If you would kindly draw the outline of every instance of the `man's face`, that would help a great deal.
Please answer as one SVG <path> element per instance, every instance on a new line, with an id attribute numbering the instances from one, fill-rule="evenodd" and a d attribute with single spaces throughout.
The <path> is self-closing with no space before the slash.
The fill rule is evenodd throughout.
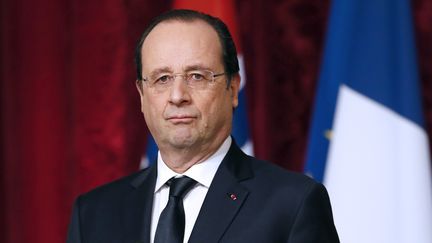
<path id="1" fill-rule="evenodd" d="M 215 83 L 202 90 L 194 89 L 188 86 L 183 78 L 178 76 L 170 87 L 162 92 L 157 92 L 145 83 L 137 87 L 140 91 L 142 111 L 149 129 L 161 150 L 180 149 L 204 150 L 221 144 L 231 131 L 233 109 L 238 103 L 239 76 L 235 75 L 227 89 L 227 76 L 223 75 L 215 78 Z M 145 40 L 141 51 L 142 55 L 143 76 L 148 77 L 159 70 L 170 73 L 184 73 L 189 70 L 199 68 L 212 71 L 216 74 L 225 72 L 222 60 L 222 50 L 217 33 L 207 23 L 198 20 L 191 22 L 168 21 L 158 24 L 150 33 Z"/>

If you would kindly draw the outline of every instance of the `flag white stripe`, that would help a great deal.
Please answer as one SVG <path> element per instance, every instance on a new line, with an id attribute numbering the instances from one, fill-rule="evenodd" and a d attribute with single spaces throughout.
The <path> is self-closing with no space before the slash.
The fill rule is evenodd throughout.
<path id="1" fill-rule="evenodd" d="M 335 117 L 324 182 L 329 192 L 333 206 L 335 223 L 338 230 L 341 242 L 356 243 L 431 243 L 432 235 L 432 204 L 431 173 L 427 135 L 423 128 L 376 102 L 345 86 L 341 86 L 337 103 Z"/>

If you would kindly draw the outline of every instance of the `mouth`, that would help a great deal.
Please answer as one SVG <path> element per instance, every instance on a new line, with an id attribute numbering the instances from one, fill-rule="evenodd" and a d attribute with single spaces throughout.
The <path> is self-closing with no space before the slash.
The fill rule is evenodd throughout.
<path id="1" fill-rule="evenodd" d="M 174 124 L 186 124 L 190 123 L 197 118 L 195 116 L 187 115 L 174 115 L 176 116 L 171 116 L 167 118 L 167 120 Z"/>

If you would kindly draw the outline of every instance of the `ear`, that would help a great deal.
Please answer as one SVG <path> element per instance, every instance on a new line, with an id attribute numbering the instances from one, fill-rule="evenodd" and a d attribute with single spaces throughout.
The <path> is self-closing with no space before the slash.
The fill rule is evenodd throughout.
<path id="1" fill-rule="evenodd" d="M 237 73 L 232 76 L 231 81 L 229 87 L 229 89 L 231 93 L 232 100 L 232 104 L 233 108 L 235 108 L 237 107 L 239 102 L 238 99 L 238 94 L 239 96 L 241 78 L 239 74 Z"/>
<path id="2" fill-rule="evenodd" d="M 144 89 L 143 85 L 144 85 L 142 80 L 136 80 L 136 87 L 140 95 L 140 98 L 141 110 L 143 113 L 143 108 L 144 96 L 143 87 Z"/>
<path id="3" fill-rule="evenodd" d="M 141 99 L 143 98 L 143 81 L 141 80 L 136 80 L 135 85 L 136 83 L 136 87 L 140 95 Z"/>

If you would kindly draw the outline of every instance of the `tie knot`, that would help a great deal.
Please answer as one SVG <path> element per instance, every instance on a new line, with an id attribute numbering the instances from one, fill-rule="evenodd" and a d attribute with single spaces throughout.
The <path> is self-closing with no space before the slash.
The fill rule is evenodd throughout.
<path id="1" fill-rule="evenodd" d="M 183 198 L 183 197 L 192 187 L 192 186 L 196 184 L 196 181 L 186 176 L 182 176 L 184 177 L 172 178 L 170 179 L 167 184 L 170 186 L 170 190 L 169 195 L 171 196 Z"/>

